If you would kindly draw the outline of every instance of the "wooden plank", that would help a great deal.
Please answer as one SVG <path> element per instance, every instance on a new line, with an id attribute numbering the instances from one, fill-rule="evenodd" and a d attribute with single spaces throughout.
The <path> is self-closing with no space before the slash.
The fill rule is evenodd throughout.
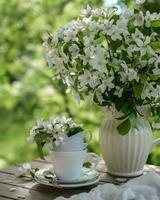
<path id="1" fill-rule="evenodd" d="M 32 167 L 36 168 L 37 167 L 43 168 L 44 167 L 48 167 L 52 165 L 51 163 L 41 159 L 37 159 L 29 162 L 27 163 L 31 163 Z M 97 171 L 105 173 L 107 172 L 107 168 L 104 161 L 102 160 L 101 160 L 96 168 Z M 17 165 L 17 166 L 10 167 L 5 169 L 0 169 L 0 172 L 5 172 L 11 174 L 15 174 L 15 172 L 19 169 L 17 168 L 21 165 Z M 145 165 L 144 171 L 145 169 L 145 171 L 148 170 L 153 170 L 160 174 L 160 167 L 152 165 Z"/>
<path id="2" fill-rule="evenodd" d="M 52 165 L 51 163 L 45 162 L 41 162 L 35 160 L 27 162 L 30 163 L 33 168 L 38 168 L 36 167 L 42 168 L 46 168 Z M 14 173 L 18 172 L 18 168 L 24 164 L 20 164 L 18 165 L 2 169 L 0 169 L 0 172 L 10 174 L 16 174 Z"/>
<path id="3" fill-rule="evenodd" d="M 0 200 L 10 200 L 14 198 L 9 198 L 2 195 L 0 195 Z"/>
<path id="4" fill-rule="evenodd" d="M 8 185 L 9 188 L 16 187 L 24 188 L 26 189 L 38 191 L 41 190 L 42 187 L 45 187 L 46 189 L 46 186 L 41 185 L 41 187 L 38 186 L 40 185 L 36 182 L 32 180 L 21 177 L 17 177 L 13 175 L 10 174 L 0 173 L 0 183 Z M 51 190 L 55 188 L 51 187 L 49 187 L 50 190 L 51 188 Z M 0 189 L 1 191 L 1 187 Z"/>
<path id="5" fill-rule="evenodd" d="M 69 190 L 59 189 L 51 187 L 44 186 L 36 183 L 32 181 L 25 181 L 21 178 L 17 177 L 14 175 L 4 173 L 0 173 L 0 196 L 2 196 L 2 195 L 15 200 L 19 199 L 17 195 L 25 194 L 25 199 L 30 199 L 39 200 L 44 199 L 46 200 L 53 199 L 59 196 L 63 196 L 67 197 L 83 192 L 89 192 L 92 187 L 75 189 Z M 13 192 L 8 192 L 9 188 L 16 188 L 17 193 Z M 27 191 L 29 191 L 34 195 L 29 195 Z M 39 192 L 37 193 L 32 193 L 32 191 Z M 40 197 L 41 194 L 41 198 Z"/>
<path id="6" fill-rule="evenodd" d="M 30 179 L 32 178 L 22 177 L 18 177 L 14 175 L 3 173 L 0 172 L 0 183 L 7 184 L 7 185 L 20 187 L 30 189 L 34 186 L 37 184 L 35 182 Z"/>
<path id="7" fill-rule="evenodd" d="M 21 187 L 29 188 L 30 189 L 34 186 L 35 186 L 34 188 L 36 191 L 36 183 L 33 182 L 29 180 L 27 180 L 23 178 L 19 178 L 15 176 L 15 174 L 17 171 L 19 166 L 15 166 L 5 169 L 1 170 L 0 175 L 0 182 L 3 183 L 9 184 L 11 185 L 15 185 Z M 104 161 L 101 161 L 97 167 L 97 169 L 100 173 L 100 182 L 104 183 L 105 182 L 109 182 L 117 184 L 119 183 L 114 179 L 116 178 L 109 175 L 106 172 L 105 174 L 106 169 L 107 171 Z M 44 168 L 51 166 L 51 164 L 50 163 L 46 163 L 42 160 L 43 161 L 35 160 L 30 162 L 33 168 L 34 167 L 39 167 L 41 168 L 46 167 Z M 154 171 L 160 174 L 160 167 L 155 166 L 151 165 L 146 165 L 144 171 Z M 103 171 L 105 172 L 100 172 Z M 7 173 L 7 177 L 6 175 Z"/>
<path id="8" fill-rule="evenodd" d="M 12 186 L 16 186 L 25 188 L 37 190 L 38 188 L 36 187 L 37 183 L 32 180 L 31 178 L 25 177 L 17 177 L 17 176 L 5 173 L 1 173 L 0 171 L 0 183 L 7 184 Z M 101 179 L 100 177 L 100 182 L 110 182 L 110 179 L 105 180 L 105 175 L 100 174 L 102 175 L 100 175 Z M 34 185 L 34 189 L 33 187 Z"/>
<path id="9" fill-rule="evenodd" d="M 0 172 L 10 174 L 16 174 L 14 173 L 18 170 L 18 166 L 13 166 L 8 168 L 2 169 L 0 169 Z"/>
<path id="10" fill-rule="evenodd" d="M 25 199 L 32 200 L 39 200 L 43 199 L 48 200 L 53 199 L 59 196 L 63 196 L 68 197 L 72 195 L 77 194 L 83 192 L 88 192 L 93 187 L 87 188 L 82 188 L 71 190 L 59 189 L 42 185 L 36 183 L 32 181 L 21 178 L 15 176 L 15 172 L 17 171 L 19 166 L 15 166 L 13 167 L 9 167 L 11 168 L 1 170 L 0 175 L 0 200 L 10 199 L 19 200 L 18 194 L 19 195 L 25 195 Z M 103 173 L 100 173 L 100 184 L 108 182 L 119 184 L 116 180 L 116 179 L 106 173 L 101 172 Z M 44 161 L 34 160 L 35 161 L 31 161 L 32 167 L 46 167 L 50 166 L 50 163 L 45 163 Z M 146 165 L 144 171 L 146 172 L 150 171 L 154 171 L 160 174 L 160 167 L 155 166 L 151 165 Z M 101 161 L 98 167 L 97 168 L 98 171 L 106 171 L 106 169 L 104 161 Z M 14 187 L 16 190 L 13 192 L 9 192 L 9 189 Z"/>
<path id="11" fill-rule="evenodd" d="M 46 167 L 51 165 L 53 164 L 45 160 L 40 159 L 36 159 L 32 161 L 27 162 L 30 163 L 31 163 L 32 167 L 39 167 L 41 168 Z M 105 173 L 107 172 L 107 168 L 105 164 L 104 160 L 101 160 L 97 166 L 96 169 L 97 171 Z M 17 170 L 20 165 L 21 167 L 20 163 L 19 165 L 10 167 L 5 169 L 0 169 L 0 172 L 5 172 L 10 174 L 14 174 L 16 170 Z M 144 171 L 145 170 L 151 170 L 149 169 L 156 171 L 158 173 L 160 173 L 160 167 L 152 165 L 145 165 Z"/>
<path id="12" fill-rule="evenodd" d="M 4 172 L 0 172 L 0 182 L 3 183 L 20 186 L 21 185 L 23 187 L 30 188 L 31 186 L 37 184 L 32 182 L 32 185 L 30 182 L 29 184 L 30 180 L 28 180 L 24 177 L 25 178 L 20 177 L 16 177 L 15 174 L 9 174 Z M 106 173 L 104 173 L 100 172 L 100 182 L 111 182 L 115 183 L 114 178 Z M 33 161 L 32 164 L 33 167 L 37 166 L 37 162 L 35 161 Z M 44 164 L 40 166 L 46 167 L 50 166 L 50 164 L 46 164 L 42 163 Z M 17 167 L 16 171 L 18 169 Z"/>
<path id="13" fill-rule="evenodd" d="M 107 168 L 105 163 L 104 160 L 100 160 L 96 168 L 97 171 L 105 173 L 107 172 Z"/>
<path id="14" fill-rule="evenodd" d="M 37 191 L 33 190 L 31 190 L 24 188 L 14 186 L 15 190 L 16 191 L 11 192 L 8 190 L 12 187 L 9 185 L 5 185 L 7 184 L 0 183 L 0 196 L 3 196 L 8 198 L 12 198 L 17 200 L 21 199 L 17 196 L 20 196 L 18 195 L 26 197 L 25 198 L 25 200 L 52 200 L 57 197 L 60 196 L 70 197 L 71 196 L 75 194 L 77 194 L 83 192 L 89 192 L 93 187 L 88 188 L 84 188 L 72 189 L 61 189 L 45 186 L 38 184 L 37 184 L 39 188 Z"/>

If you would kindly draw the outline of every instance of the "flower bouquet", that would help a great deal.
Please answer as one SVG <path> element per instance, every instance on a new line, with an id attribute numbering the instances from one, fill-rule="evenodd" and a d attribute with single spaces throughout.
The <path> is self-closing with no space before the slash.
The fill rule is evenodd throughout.
<path id="1" fill-rule="evenodd" d="M 36 142 L 39 154 L 41 158 L 44 158 L 43 148 L 45 144 L 46 145 L 48 146 L 50 150 L 59 151 L 69 151 L 82 150 L 85 146 L 83 142 L 84 137 L 83 130 L 82 126 L 75 123 L 73 121 L 71 118 L 59 117 L 60 118 L 56 117 L 58 118 L 46 120 L 38 120 L 36 124 L 37 125 L 34 125 L 30 131 L 30 136 L 27 138 L 29 143 L 31 143 Z"/>
<path id="2" fill-rule="evenodd" d="M 146 105 L 152 106 L 152 113 L 160 114 L 160 14 L 156 13 L 150 13 L 149 11 L 143 12 L 137 9 L 125 9 L 119 14 L 116 8 L 92 8 L 88 6 L 86 9 L 82 10 L 81 15 L 77 19 L 62 27 L 53 35 L 50 33 L 47 34 L 44 40 L 48 64 L 56 72 L 56 76 L 66 84 L 68 88 L 76 98 L 78 102 L 87 96 L 93 102 L 102 107 L 115 107 L 116 111 L 122 113 L 119 119 L 123 121 L 117 127 L 118 132 L 122 135 L 127 134 L 132 127 L 136 127 L 138 117 L 144 115 L 137 108 Z"/>

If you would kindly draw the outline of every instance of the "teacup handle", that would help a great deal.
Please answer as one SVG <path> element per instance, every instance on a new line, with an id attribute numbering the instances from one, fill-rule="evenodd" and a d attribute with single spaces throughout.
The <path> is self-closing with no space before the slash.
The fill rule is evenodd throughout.
<path id="1" fill-rule="evenodd" d="M 90 162 L 92 165 L 90 169 L 90 170 L 95 169 L 96 169 L 96 168 L 98 164 L 100 159 L 99 158 L 97 154 L 89 152 L 88 154 L 87 152 L 87 158 L 86 156 L 85 162 Z M 94 157 L 94 161 L 93 159 Z"/>
<path id="2" fill-rule="evenodd" d="M 89 134 L 90 135 L 89 139 L 84 145 L 84 149 L 86 149 L 91 142 L 92 138 L 92 133 L 90 131 Z"/>

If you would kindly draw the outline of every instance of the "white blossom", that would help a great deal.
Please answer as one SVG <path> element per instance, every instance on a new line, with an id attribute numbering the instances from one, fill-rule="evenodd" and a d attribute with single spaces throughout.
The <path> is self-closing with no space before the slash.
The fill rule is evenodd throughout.
<path id="1" fill-rule="evenodd" d="M 94 31 L 94 34 L 97 34 L 99 25 L 96 21 L 92 20 L 94 21 L 91 21 L 88 25 L 89 32 L 90 31 Z"/>
<path id="2" fill-rule="evenodd" d="M 131 81 L 134 80 L 138 81 L 139 79 L 137 72 L 133 69 L 128 67 L 126 63 L 122 63 L 121 66 L 122 66 L 124 70 L 125 71 L 120 73 L 123 80 L 123 81 L 127 80 Z"/>
<path id="3" fill-rule="evenodd" d="M 85 16 L 90 14 L 92 9 L 91 8 L 88 4 L 87 7 L 87 8 L 82 10 L 81 12 L 81 16 Z"/>
<path id="4" fill-rule="evenodd" d="M 88 47 L 93 44 L 94 40 L 94 36 L 92 35 L 90 36 L 86 36 L 83 38 L 84 42 L 84 44 L 87 48 Z"/>
<path id="5" fill-rule="evenodd" d="M 146 14 L 144 18 L 145 20 L 145 25 L 146 27 L 150 27 L 151 25 L 151 21 L 155 20 L 160 18 L 160 13 L 150 13 L 147 9 Z"/>
<path id="6" fill-rule="evenodd" d="M 157 99 L 160 95 L 160 87 L 158 84 L 157 86 L 152 82 L 150 83 L 148 83 L 143 90 L 142 95 L 141 93 L 142 99 L 148 98 L 151 99 L 152 98 Z"/>
<path id="7" fill-rule="evenodd" d="M 144 22 L 144 18 L 143 13 L 141 10 L 139 13 L 135 15 L 135 19 L 134 24 L 136 26 L 141 26 L 139 27 L 143 26 Z"/>
<path id="8" fill-rule="evenodd" d="M 126 49 L 129 56 L 132 57 L 134 52 L 140 49 L 137 49 L 137 46 L 132 44 L 128 46 L 127 49 Z"/>
<path id="9" fill-rule="evenodd" d="M 122 11 L 123 16 L 128 19 L 132 18 L 134 15 L 134 9 L 130 8 L 129 8 L 124 5 L 124 9 Z"/>
<path id="10" fill-rule="evenodd" d="M 70 29 L 64 31 L 64 41 L 67 42 L 71 40 L 75 40 L 77 32 L 73 30 L 68 30 Z"/>
<path id="11" fill-rule="evenodd" d="M 141 47 L 145 46 L 150 43 L 150 37 L 148 36 L 143 40 L 139 38 L 135 39 L 136 45 L 137 43 L 137 46 Z"/>
<path id="12" fill-rule="evenodd" d="M 103 83 L 99 86 L 103 94 L 105 90 L 108 89 L 108 91 L 109 91 L 115 87 L 114 83 L 112 82 L 114 79 L 114 77 L 110 76 L 112 77 L 110 77 L 102 82 Z"/>
<path id="13" fill-rule="evenodd" d="M 111 36 L 112 40 L 114 41 L 118 40 L 122 40 L 122 37 L 121 32 L 116 25 L 112 25 L 110 29 L 107 31 L 107 35 Z"/>
<path id="14" fill-rule="evenodd" d="M 71 41 L 75 41 L 76 40 L 76 36 L 78 32 L 78 28 L 79 24 L 78 21 L 74 20 L 70 23 L 69 24 L 69 25 L 64 28 L 63 33 L 64 41 L 66 42 Z"/>
<path id="15" fill-rule="evenodd" d="M 23 176 L 27 174 L 31 169 L 31 164 L 29 163 L 24 163 L 23 165 L 19 167 L 16 173 L 16 176 Z"/>
<path id="16" fill-rule="evenodd" d="M 135 32 L 136 33 L 132 33 L 132 37 L 135 42 L 137 46 L 135 47 L 134 45 L 134 51 L 140 51 L 141 55 L 142 56 L 143 56 L 148 52 L 152 53 L 151 48 L 149 45 L 149 44 L 151 40 L 149 36 L 147 36 L 145 37 L 137 28 Z M 133 50 L 132 51 L 133 53 Z"/>
<path id="17" fill-rule="evenodd" d="M 26 170 L 30 170 L 31 168 L 31 164 L 29 163 L 25 163 L 21 166 Z"/>
<path id="18" fill-rule="evenodd" d="M 87 84 L 91 87 L 95 86 L 94 85 L 94 78 L 91 73 L 87 70 L 86 71 L 85 69 L 84 74 L 80 75 L 79 78 L 81 87 L 83 87 L 87 85 Z"/>
<path id="19" fill-rule="evenodd" d="M 153 74 L 158 75 L 160 76 L 160 68 L 156 67 L 158 68 L 153 69 Z"/>
<path id="20" fill-rule="evenodd" d="M 79 52 L 79 48 L 76 44 L 72 44 L 69 48 L 69 51 L 74 55 L 75 55 Z"/>
<path id="21" fill-rule="evenodd" d="M 105 67 L 106 61 L 105 56 L 106 58 L 106 53 L 104 49 L 99 45 L 97 45 L 94 49 L 93 51 L 95 52 L 93 54 L 89 61 L 89 64 L 94 68 L 92 69 L 96 69 L 100 71 L 104 71 L 103 70 Z"/>
<path id="22" fill-rule="evenodd" d="M 147 0 L 136 0 L 136 4 L 142 4 Z"/>
<path id="23" fill-rule="evenodd" d="M 82 59 L 84 65 L 86 65 L 88 62 L 89 64 L 89 62 L 93 57 L 94 59 L 94 49 L 90 47 L 86 48 L 85 49 L 85 55 L 80 56 L 80 59 Z"/>
<path id="24" fill-rule="evenodd" d="M 160 55 L 155 58 L 157 58 L 155 62 L 155 66 L 157 69 L 160 63 Z"/>
<path id="25" fill-rule="evenodd" d="M 102 93 L 100 88 L 98 88 L 98 90 L 97 88 L 95 92 L 96 96 L 96 97 L 99 103 L 101 104 L 103 101 Z"/>
<path id="26" fill-rule="evenodd" d="M 157 69 L 160 63 L 160 56 L 156 54 L 154 54 L 154 56 L 150 58 L 148 62 L 150 63 L 148 64 L 154 64 L 155 68 Z"/>
<path id="27" fill-rule="evenodd" d="M 120 86 L 116 86 L 115 89 L 116 89 L 114 93 L 114 94 L 120 98 L 121 96 L 122 98 L 123 88 L 118 87 Z"/>
<path id="28" fill-rule="evenodd" d="M 159 87 L 157 83 L 157 78 L 160 73 L 160 51 L 158 47 L 160 39 L 157 29 L 151 28 L 151 24 L 153 27 L 153 20 L 160 20 L 160 13 L 153 13 L 141 11 L 135 12 L 136 9 L 124 8 L 121 13 L 118 13 L 115 8 L 92 8 L 88 5 L 86 9 L 82 10 L 81 15 L 77 19 L 72 21 L 58 30 L 55 35 L 49 34 L 44 40 L 44 47 L 46 48 L 47 60 L 50 67 L 56 71 L 58 77 L 61 77 L 62 82 L 67 85 L 67 90 L 71 92 L 79 103 L 81 98 L 87 95 L 89 99 L 95 102 L 98 101 L 101 106 L 106 105 L 111 105 L 115 102 L 114 95 L 123 99 L 123 95 L 128 96 L 128 93 L 137 99 L 134 92 L 133 83 L 135 82 L 144 84 L 142 93 L 139 102 L 148 103 L 154 102 L 159 94 Z M 144 3 L 144 0 L 136 0 L 137 5 L 138 4 Z M 34 135 L 32 132 L 31 141 L 33 141 Z M 57 145 L 60 140 L 57 138 Z M 127 87 L 131 87 L 129 92 Z M 65 129 L 61 131 L 65 133 Z M 138 104 L 138 101 L 134 101 Z"/>
<path id="29" fill-rule="evenodd" d="M 29 141 L 32 140 L 32 142 L 36 141 L 35 136 L 39 137 L 39 141 L 41 137 L 41 134 L 43 134 L 43 138 L 41 142 L 45 142 L 49 149 L 52 149 L 52 143 L 53 143 L 57 146 L 63 143 L 68 136 L 70 129 L 74 128 L 81 127 L 81 125 L 78 125 L 74 122 L 73 122 L 72 118 L 59 117 L 55 118 L 50 118 L 50 119 L 46 121 L 42 120 L 38 120 L 36 124 L 37 125 L 34 125 L 30 132 Z"/>

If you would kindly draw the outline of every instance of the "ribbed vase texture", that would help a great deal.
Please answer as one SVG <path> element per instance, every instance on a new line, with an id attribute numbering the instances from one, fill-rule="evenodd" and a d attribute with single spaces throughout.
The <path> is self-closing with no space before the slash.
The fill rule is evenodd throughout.
<path id="1" fill-rule="evenodd" d="M 100 129 L 100 143 L 102 154 L 107 166 L 108 173 L 118 176 L 127 177 L 137 176 L 141 174 L 142 174 L 144 165 L 145 165 L 146 161 L 151 149 L 152 137 L 152 131 L 149 123 L 146 119 L 141 117 L 140 119 L 139 117 L 139 123 L 138 123 L 136 128 L 132 128 L 128 134 L 124 136 L 120 135 L 117 130 L 117 126 L 120 122 L 119 120 L 115 119 L 106 120 L 106 122 L 102 124 L 102 125 Z"/>

